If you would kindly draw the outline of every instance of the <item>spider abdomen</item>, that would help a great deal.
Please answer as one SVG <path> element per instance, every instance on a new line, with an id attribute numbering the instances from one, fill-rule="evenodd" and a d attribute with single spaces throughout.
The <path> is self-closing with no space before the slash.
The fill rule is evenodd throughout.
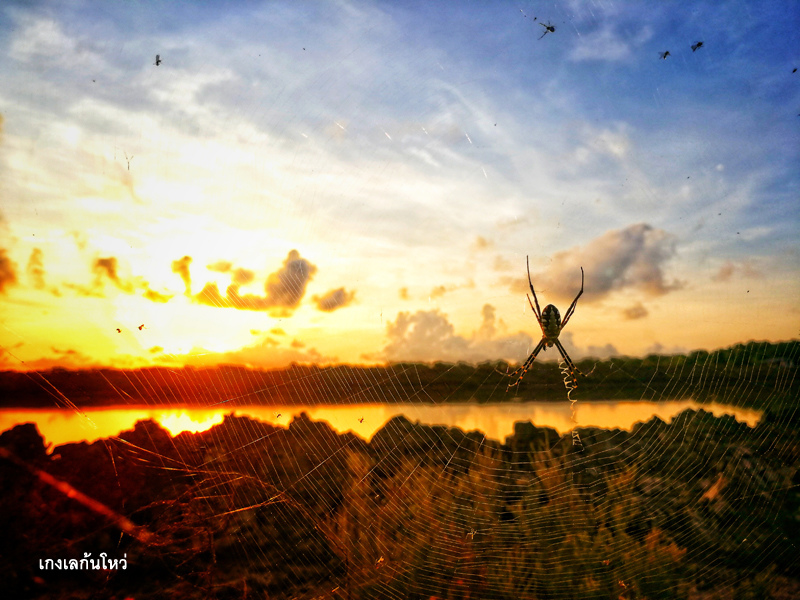
<path id="1" fill-rule="evenodd" d="M 542 328 L 545 337 L 549 339 L 555 339 L 559 336 L 561 328 L 561 319 L 559 311 L 554 305 L 551 304 L 546 306 L 542 312 Z"/>

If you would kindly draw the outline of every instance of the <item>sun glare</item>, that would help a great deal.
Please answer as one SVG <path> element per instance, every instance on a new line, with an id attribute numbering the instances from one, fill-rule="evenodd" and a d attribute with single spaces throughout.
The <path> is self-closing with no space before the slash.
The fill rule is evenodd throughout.
<path id="1" fill-rule="evenodd" d="M 195 433 L 207 430 L 216 425 L 222 423 L 224 416 L 220 413 L 211 415 L 204 419 L 196 420 L 192 417 L 188 415 L 186 411 L 172 412 L 163 413 L 156 418 L 160 425 L 169 431 L 173 437 L 183 432 L 188 432 Z"/>

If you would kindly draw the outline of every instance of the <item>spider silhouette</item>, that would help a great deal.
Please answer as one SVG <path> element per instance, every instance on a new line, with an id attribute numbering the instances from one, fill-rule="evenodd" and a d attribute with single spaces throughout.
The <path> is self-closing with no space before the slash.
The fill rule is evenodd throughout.
<path id="1" fill-rule="evenodd" d="M 671 55 L 669 51 L 665 51 L 665 52 L 660 53 L 660 58 L 664 60 Z"/>
<path id="2" fill-rule="evenodd" d="M 529 296 L 526 296 L 543 333 L 543 337 L 533 351 L 522 365 L 509 376 L 517 378 L 515 382 L 508 385 L 506 389 L 519 385 L 527 371 L 533 363 L 541 350 L 555 345 L 573 376 L 576 371 L 580 373 L 564 348 L 558 338 L 560 334 L 573 314 L 578 300 L 584 291 L 584 272 L 581 266 L 582 281 L 580 290 L 562 319 L 558 310 L 553 304 L 547 305 L 543 311 L 540 309 L 537 297 L 531 279 L 529 268 L 529 260 L 526 256 L 527 270 L 530 290 L 533 296 L 533 304 Z"/>
<path id="3" fill-rule="evenodd" d="M 541 39 L 548 33 L 554 33 L 556 28 L 553 25 L 540 22 L 538 23 L 545 28 L 545 31 L 539 39 Z"/>
<path id="4" fill-rule="evenodd" d="M 691 46 L 692 51 L 694 52 L 698 49 L 704 46 L 702 41 L 699 41 L 697 42 Z"/>
<path id="5" fill-rule="evenodd" d="M 154 65 L 157 66 L 161 66 L 159 65 L 163 62 L 162 61 L 159 54 L 157 54 L 155 60 Z"/>

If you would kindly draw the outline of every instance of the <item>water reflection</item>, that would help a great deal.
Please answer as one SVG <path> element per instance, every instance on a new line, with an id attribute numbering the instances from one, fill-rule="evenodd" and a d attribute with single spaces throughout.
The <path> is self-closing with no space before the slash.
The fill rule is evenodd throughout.
<path id="1" fill-rule="evenodd" d="M 401 415 L 424 424 L 457 427 L 466 431 L 481 430 L 491 439 L 502 440 L 513 433 L 515 422 L 530 421 L 539 426 L 551 427 L 563 434 L 575 427 L 569 403 L 530 402 L 526 403 L 478 404 L 375 404 L 332 406 L 247 406 L 220 408 L 146 406 L 85 409 L 84 414 L 54 409 L 0 409 L 0 431 L 5 431 L 20 423 L 35 422 L 46 443 L 56 446 L 64 443 L 95 440 L 114 436 L 133 427 L 138 420 L 153 419 L 175 435 L 183 431 L 203 431 L 222 421 L 225 414 L 234 414 L 285 427 L 301 412 L 306 412 L 312 419 L 326 421 L 339 433 L 351 431 L 368 441 L 391 417 Z M 684 410 L 701 408 L 717 416 L 730 415 L 754 428 L 761 416 L 760 411 L 712 403 L 702 405 L 688 400 L 653 403 L 637 401 L 611 402 L 578 402 L 575 408 L 577 427 L 589 427 L 631 429 L 634 424 L 657 416 L 667 422 Z"/>

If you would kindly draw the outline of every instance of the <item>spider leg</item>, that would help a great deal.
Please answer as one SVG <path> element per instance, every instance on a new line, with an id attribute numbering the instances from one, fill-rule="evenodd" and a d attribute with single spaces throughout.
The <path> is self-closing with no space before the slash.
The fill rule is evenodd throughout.
<path id="1" fill-rule="evenodd" d="M 581 289 L 567 310 L 562 320 L 560 328 L 563 329 L 574 312 L 577 302 L 584 290 L 584 272 L 581 266 L 582 280 Z"/>
<path id="2" fill-rule="evenodd" d="M 560 341 L 556 338 L 555 344 L 574 377 L 574 373 L 576 372 L 582 375 L 584 375 L 575 365 L 564 348 Z"/>
<path id="3" fill-rule="evenodd" d="M 533 305 L 531 302 L 530 298 L 526 293 L 526 297 L 528 300 L 532 310 L 542 330 L 542 331 L 544 335 L 544 327 L 541 320 L 540 316 L 537 315 Z"/>
<path id="4" fill-rule="evenodd" d="M 539 305 L 538 301 L 531 279 L 529 267 L 529 258 L 530 257 L 526 256 L 526 262 L 529 284 L 530 289 L 535 303 L 536 308 L 534 311 L 541 328 L 541 322 L 542 312 Z"/>
<path id="5" fill-rule="evenodd" d="M 516 370 L 510 374 L 510 377 L 516 377 L 519 372 L 519 375 L 514 383 L 510 383 L 507 387 L 507 391 L 513 386 L 518 386 L 521 381 L 539 353 L 545 346 L 545 342 L 546 338 L 543 337 L 539 343 L 523 364 Z"/>

